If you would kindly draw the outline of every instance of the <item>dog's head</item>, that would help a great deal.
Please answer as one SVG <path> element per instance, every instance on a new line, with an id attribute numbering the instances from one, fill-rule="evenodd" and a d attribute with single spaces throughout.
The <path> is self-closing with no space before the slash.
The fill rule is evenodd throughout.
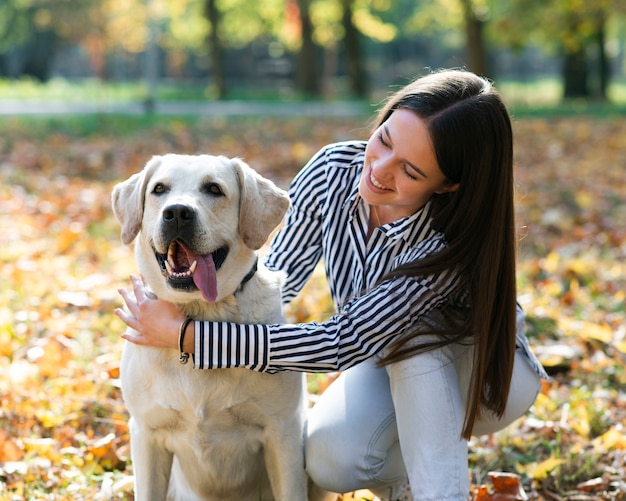
<path id="1" fill-rule="evenodd" d="M 278 225 L 289 205 L 288 195 L 239 159 L 230 159 L 222 156 L 169 154 L 153 157 L 141 171 L 115 186 L 112 195 L 113 212 L 122 226 L 122 242 L 127 245 L 136 240 L 136 257 L 140 271 L 148 283 L 159 296 L 181 303 L 199 299 L 199 293 L 206 301 L 213 302 L 233 293 L 248 272 L 256 250 L 262 246 L 274 228 Z"/>

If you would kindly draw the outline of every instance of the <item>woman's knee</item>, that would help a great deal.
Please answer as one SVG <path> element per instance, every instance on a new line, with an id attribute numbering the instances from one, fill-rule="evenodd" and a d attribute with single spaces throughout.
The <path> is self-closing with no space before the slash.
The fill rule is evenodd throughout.
<path id="1" fill-rule="evenodd" d="M 326 440 L 317 434 L 308 437 L 305 443 L 305 466 L 307 474 L 316 485 L 324 489 L 334 492 L 346 492 L 350 490 L 353 482 L 355 457 L 350 458 L 345 449 L 339 443 Z"/>
<path id="2" fill-rule="evenodd" d="M 476 423 L 473 430 L 473 435 L 481 435 L 493 433 L 503 429 L 524 415 L 530 408 L 534 402 L 541 388 L 541 378 L 535 373 L 526 357 L 521 351 L 517 351 L 509 395 L 506 409 L 504 415 L 500 418 L 490 413 L 485 413 Z"/>
<path id="3" fill-rule="evenodd" d="M 404 468 L 399 447 L 395 422 L 395 414 L 392 410 L 386 418 L 377 420 L 373 429 L 367 425 L 373 425 L 364 417 L 359 421 L 356 417 L 354 422 L 343 422 L 340 426 L 312 427 L 307 430 L 305 445 L 305 461 L 307 473 L 318 486 L 334 492 L 346 492 L 365 487 L 386 484 L 394 481 L 403 474 Z"/>

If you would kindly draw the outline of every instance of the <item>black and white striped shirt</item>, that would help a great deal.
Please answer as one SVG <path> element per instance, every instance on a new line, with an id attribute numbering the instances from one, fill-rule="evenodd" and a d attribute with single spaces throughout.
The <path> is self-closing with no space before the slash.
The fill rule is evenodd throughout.
<path id="1" fill-rule="evenodd" d="M 268 268 L 286 272 L 287 279 L 283 292 L 283 300 L 286 304 L 297 295 L 312 274 L 318 262 L 322 258 L 337 314 L 327 321 L 316 323 L 266 325 L 244 325 L 222 322 L 195 322 L 196 337 L 194 362 L 195 368 L 217 368 L 241 366 L 260 371 L 292 370 L 314 372 L 342 370 L 357 364 L 380 350 L 407 331 L 412 330 L 422 316 L 449 301 L 458 301 L 463 294 L 461 281 L 453 271 L 425 277 L 398 277 L 374 287 L 379 279 L 398 265 L 420 259 L 445 247 L 446 243 L 442 234 L 431 227 L 430 202 L 413 215 L 377 228 L 367 241 L 369 207 L 358 194 L 359 179 L 363 168 L 365 142 L 353 141 L 329 145 L 316 154 L 295 178 L 290 189 L 291 205 L 282 229 L 277 235 L 266 258 Z"/>

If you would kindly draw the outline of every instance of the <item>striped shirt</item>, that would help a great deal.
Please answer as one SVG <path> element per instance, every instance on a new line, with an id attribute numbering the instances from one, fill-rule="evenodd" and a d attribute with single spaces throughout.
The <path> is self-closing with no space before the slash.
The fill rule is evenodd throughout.
<path id="1" fill-rule="evenodd" d="M 431 203 L 412 215 L 375 229 L 367 240 L 369 207 L 357 192 L 364 161 L 366 142 L 352 141 L 329 145 L 318 152 L 294 179 L 290 189 L 291 205 L 282 228 L 273 241 L 265 263 L 268 268 L 285 272 L 287 277 L 282 293 L 284 304 L 296 297 L 310 277 L 319 261 L 323 262 L 336 314 L 326 321 L 295 324 L 245 325 L 224 322 L 196 321 L 194 367 L 201 368 L 247 367 L 254 370 L 269 372 L 288 370 L 323 372 L 348 369 L 376 353 L 405 333 L 412 331 L 423 316 L 447 303 L 462 305 L 463 285 L 457 274 L 451 271 L 424 277 L 396 277 L 374 286 L 386 273 L 402 264 L 423 258 L 444 248 L 446 244 L 443 234 L 431 228 Z"/>

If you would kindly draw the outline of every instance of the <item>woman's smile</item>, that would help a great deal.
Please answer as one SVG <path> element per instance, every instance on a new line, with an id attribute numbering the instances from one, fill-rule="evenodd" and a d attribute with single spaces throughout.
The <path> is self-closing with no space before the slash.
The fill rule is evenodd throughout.
<path id="1" fill-rule="evenodd" d="M 370 166 L 369 171 L 369 175 L 368 177 L 371 184 L 373 188 L 377 188 L 381 190 L 388 191 L 392 191 L 391 189 L 385 186 L 378 181 L 373 171 Z"/>
<path id="2" fill-rule="evenodd" d="M 426 122 L 409 109 L 398 109 L 374 132 L 368 141 L 365 153 L 364 166 L 358 191 L 366 203 L 378 206 L 382 222 L 395 221 L 414 213 L 426 204 L 433 194 L 446 192 L 456 188 L 447 182 L 445 175 L 440 170 L 430 137 Z"/>

